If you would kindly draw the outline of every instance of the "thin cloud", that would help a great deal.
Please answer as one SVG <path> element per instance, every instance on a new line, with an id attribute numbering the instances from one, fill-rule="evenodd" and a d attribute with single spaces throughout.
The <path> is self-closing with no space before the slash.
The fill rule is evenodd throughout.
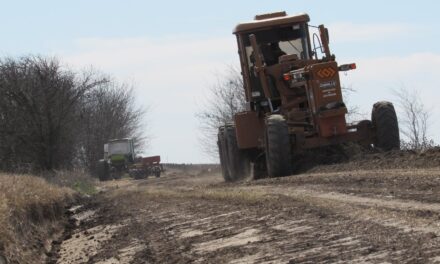
<path id="1" fill-rule="evenodd" d="M 372 58 L 361 58 L 357 59 L 358 70 L 354 74 L 358 82 L 365 82 L 374 79 L 389 81 L 390 80 L 417 80 L 418 82 L 425 83 L 428 81 L 433 85 L 437 85 L 436 79 L 438 78 L 438 69 L 440 69 L 440 54 L 434 53 L 415 53 L 404 56 L 388 56 Z"/>
<path id="2" fill-rule="evenodd" d="M 357 92 L 351 95 L 350 102 L 361 107 L 363 112 L 368 113 L 371 111 L 371 106 L 375 101 L 385 100 L 397 102 L 393 90 L 403 87 L 417 91 L 427 107 L 432 110 L 432 120 L 440 120 L 440 109 L 437 100 L 439 94 L 438 73 L 438 69 L 440 69 L 440 54 L 434 53 L 415 53 L 404 56 L 388 56 L 372 58 L 361 58 L 357 60 L 358 69 L 341 76 L 343 84 L 354 88 Z M 432 122 L 431 132 L 440 130 L 440 122 Z M 436 133 L 431 133 L 436 143 L 440 142 L 440 136 Z"/>
<path id="3" fill-rule="evenodd" d="M 165 64 L 186 64 L 193 62 L 209 60 L 218 55 L 233 54 L 234 47 L 235 43 L 233 37 L 215 38 L 187 38 L 175 36 L 158 39 L 145 37 L 129 38 L 89 38 L 76 40 L 76 52 L 72 54 L 67 54 L 67 60 L 74 65 L 83 65 L 91 62 L 96 65 L 100 65 L 106 68 L 119 68 L 129 66 L 129 67 L 154 63 Z"/>
<path id="4" fill-rule="evenodd" d="M 378 41 L 397 37 L 401 37 L 411 33 L 417 30 L 415 26 L 407 24 L 395 24 L 397 23 L 389 24 L 358 24 L 347 22 L 341 23 L 335 23 L 328 26 L 330 33 L 332 42 L 341 43 L 357 42 Z"/>
<path id="5" fill-rule="evenodd" d="M 205 38 L 173 36 L 159 39 L 145 37 L 127 38 L 96 38 L 80 39 L 75 42 L 76 47 L 74 52 L 62 55 L 66 62 L 73 67 L 82 67 L 90 65 L 113 75 L 122 80 L 133 80 L 136 84 L 137 99 L 139 103 L 154 106 L 149 114 L 151 133 L 153 137 L 149 154 L 161 154 L 170 161 L 187 162 L 197 162 L 210 161 L 199 151 L 196 131 L 198 126 L 195 116 L 197 100 L 201 100 L 208 84 L 215 80 L 214 71 L 223 69 L 232 62 L 238 63 L 238 57 L 236 51 L 236 42 L 233 36 L 214 38 Z"/>

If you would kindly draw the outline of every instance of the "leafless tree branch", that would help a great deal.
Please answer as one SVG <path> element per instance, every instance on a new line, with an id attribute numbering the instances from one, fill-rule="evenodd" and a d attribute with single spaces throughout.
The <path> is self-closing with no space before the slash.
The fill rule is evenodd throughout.
<path id="1" fill-rule="evenodd" d="M 133 90 L 91 70 L 87 71 L 75 72 L 62 66 L 57 59 L 34 56 L 29 56 L 18 59 L 6 58 L 0 61 L 0 170 L 13 170 L 21 166 L 29 166 L 37 170 L 49 170 L 72 167 L 77 164 L 82 164 L 93 170 L 95 162 L 102 156 L 104 142 L 112 138 L 134 136 L 142 140 L 142 132 L 140 126 L 145 110 L 135 107 Z"/>
<path id="2" fill-rule="evenodd" d="M 402 143 L 403 146 L 408 149 L 419 150 L 424 150 L 433 146 L 434 144 L 433 140 L 429 139 L 428 130 L 429 132 L 431 111 L 427 109 L 420 96 L 420 92 L 413 90 L 409 90 L 404 87 L 399 88 L 392 91 L 398 100 L 398 104 L 400 109 L 399 120 L 401 132 L 406 138 Z"/>
<path id="3" fill-rule="evenodd" d="M 221 74 L 217 74 L 217 79 L 215 84 L 210 87 L 209 92 L 200 110 L 196 115 L 199 121 L 200 133 L 199 141 L 203 151 L 210 157 L 216 160 L 218 156 L 217 143 L 217 135 L 218 127 L 229 122 L 232 122 L 234 114 L 245 109 L 245 94 L 243 86 L 243 82 L 240 71 L 237 67 L 230 66 Z"/>

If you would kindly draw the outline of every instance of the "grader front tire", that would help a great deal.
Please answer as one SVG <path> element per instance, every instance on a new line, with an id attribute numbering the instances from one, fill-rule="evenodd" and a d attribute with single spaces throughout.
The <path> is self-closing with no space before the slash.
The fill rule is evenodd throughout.
<path id="1" fill-rule="evenodd" d="M 374 146 L 377 148 L 385 151 L 396 150 L 400 149 L 400 140 L 398 122 L 397 116 L 394 107 L 392 103 L 383 101 L 378 103 L 374 104 L 372 112 L 372 122 L 375 133 Z"/>
<path id="2" fill-rule="evenodd" d="M 284 117 L 280 115 L 273 115 L 268 117 L 266 121 L 266 144 L 265 148 L 266 160 L 267 172 L 269 177 L 276 177 L 287 176 L 292 173 L 292 160 L 291 145 L 289 133 L 288 128 L 286 121 Z"/>

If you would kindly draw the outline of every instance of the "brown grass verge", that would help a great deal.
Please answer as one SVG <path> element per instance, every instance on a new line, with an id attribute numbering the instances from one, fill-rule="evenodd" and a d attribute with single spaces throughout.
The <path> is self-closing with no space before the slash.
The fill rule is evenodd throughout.
<path id="1" fill-rule="evenodd" d="M 212 200 L 227 201 L 233 203 L 237 202 L 241 204 L 243 203 L 250 204 L 257 204 L 276 200 L 276 197 L 267 194 L 267 193 L 257 190 L 249 190 L 238 188 L 207 189 L 203 188 L 198 188 L 190 190 L 161 188 L 145 188 L 139 187 L 127 193 L 127 188 L 114 190 L 106 195 L 113 198 L 119 197 L 117 199 L 126 195 L 132 195 L 137 197 L 136 200 L 167 199 L 191 199 Z"/>
<path id="2" fill-rule="evenodd" d="M 73 200 L 74 191 L 69 188 L 56 186 L 39 177 L 27 175 L 13 175 L 0 173 L 0 254 L 6 257 L 10 263 L 42 263 L 45 257 L 42 254 L 45 250 L 47 239 L 55 233 L 60 231 L 59 220 L 64 214 L 64 206 Z"/>
<path id="3" fill-rule="evenodd" d="M 51 172 L 47 172 L 41 175 L 44 178 L 49 182 L 58 186 L 68 187 L 82 194 L 91 195 L 96 193 L 97 191 L 95 187 L 97 183 L 97 179 L 91 177 L 89 173 L 84 170 L 80 169 L 73 170 L 59 170 Z"/>

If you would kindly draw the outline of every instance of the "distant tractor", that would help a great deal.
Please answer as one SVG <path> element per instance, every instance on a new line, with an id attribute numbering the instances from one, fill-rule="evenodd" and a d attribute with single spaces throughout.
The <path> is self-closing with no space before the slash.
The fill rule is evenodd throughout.
<path id="1" fill-rule="evenodd" d="M 163 167 L 160 163 L 160 156 L 148 157 L 143 158 L 135 156 L 133 139 L 129 138 L 125 138 L 123 139 L 117 139 L 111 140 L 106 144 L 104 146 L 104 159 L 101 159 L 98 163 L 98 175 L 100 180 L 102 181 L 121 178 L 126 172 L 132 177 L 136 179 L 146 178 L 151 175 L 155 175 L 158 178 L 163 170 Z"/>
<path id="2" fill-rule="evenodd" d="M 356 69 L 356 64 L 338 65 L 329 48 L 329 30 L 322 25 L 315 27 L 308 24 L 310 19 L 307 14 L 289 16 L 283 12 L 255 16 L 255 21 L 238 24 L 233 32 L 236 35 L 246 98 L 246 110 L 235 115 L 232 123 L 221 126 L 218 133 L 218 144 L 223 176 L 226 181 L 238 180 L 252 168 L 254 178 L 286 176 L 292 174 L 295 163 L 293 155 L 307 149 L 314 149 L 349 142 L 355 142 L 387 151 L 400 148 L 398 122 L 393 104 L 389 102 L 379 102 L 373 105 L 372 120 L 365 120 L 352 124 L 346 122 L 347 107 L 343 101 L 339 73 Z"/>

